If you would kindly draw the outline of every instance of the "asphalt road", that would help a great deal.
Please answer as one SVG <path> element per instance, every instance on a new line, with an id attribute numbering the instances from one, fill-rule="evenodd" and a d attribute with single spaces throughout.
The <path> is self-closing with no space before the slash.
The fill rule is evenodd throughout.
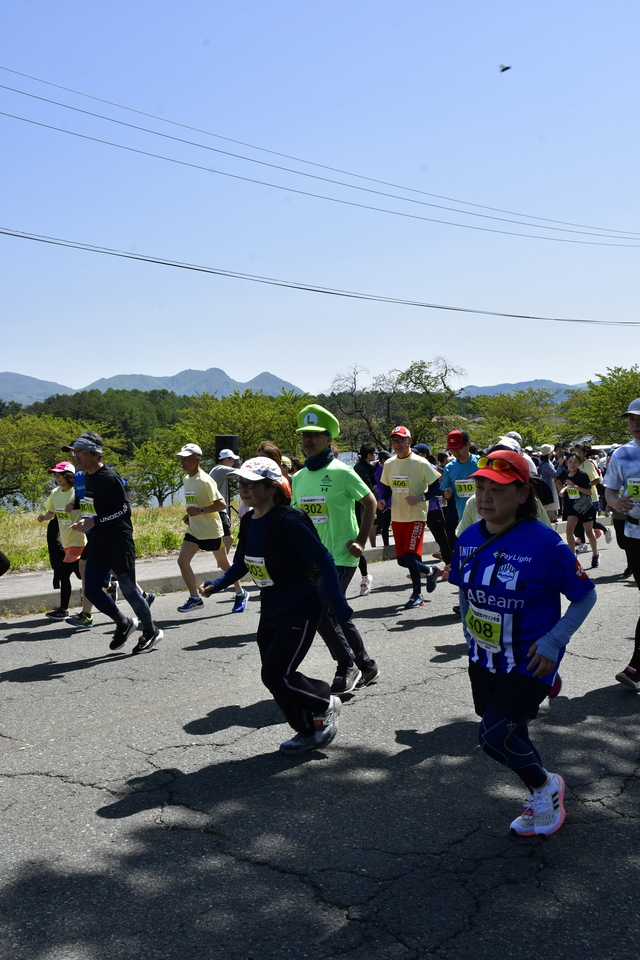
<path id="1" fill-rule="evenodd" d="M 338 739 L 327 749 L 291 759 L 276 750 L 289 733 L 261 681 L 254 635 L 259 609 L 254 598 L 243 615 L 232 615 L 228 594 L 208 602 L 202 614 L 178 615 L 179 593 L 158 598 L 153 610 L 166 635 L 158 649 L 146 655 L 108 654 L 111 625 L 99 614 L 94 629 L 83 634 L 34 615 L 1 623 L 3 700 L 0 727 L 2 821 L 0 915 L 0 957 L 24 960 L 104 960 L 203 958 L 402 960 L 434 956 L 443 960 L 537 960 L 545 952 L 556 960 L 639 960 L 640 840 L 640 698 L 615 682 L 614 674 L 628 662 L 638 610 L 638 590 L 620 577 L 624 564 L 615 545 L 602 549 L 602 566 L 595 573 L 600 601 L 564 659 L 562 695 L 543 709 L 532 731 L 546 766 L 565 775 L 567 823 L 550 838 L 513 838 L 507 829 L 524 796 L 518 781 L 476 748 L 476 719 L 471 709 L 461 629 L 451 611 L 455 590 L 441 585 L 422 609 L 403 610 L 410 585 L 394 562 L 373 564 L 374 592 L 352 602 L 367 645 L 381 667 L 380 681 L 345 702 Z M 318 638 L 304 666 L 307 673 L 331 679 L 333 662 Z"/>

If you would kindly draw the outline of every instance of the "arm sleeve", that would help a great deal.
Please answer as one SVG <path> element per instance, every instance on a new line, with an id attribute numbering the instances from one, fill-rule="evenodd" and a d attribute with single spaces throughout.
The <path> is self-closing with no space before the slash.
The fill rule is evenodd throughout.
<path id="1" fill-rule="evenodd" d="M 382 491 L 382 496 L 377 499 L 382 499 L 388 502 L 392 495 L 391 487 L 387 486 L 386 484 L 380 483 L 379 485 Z"/>
<path id="2" fill-rule="evenodd" d="M 204 586 L 213 586 L 213 593 L 217 593 L 236 581 L 240 579 L 247 574 L 247 569 L 244 558 L 244 547 L 240 542 L 236 549 L 233 562 L 230 568 L 220 577 L 215 580 L 204 581 Z"/>
<path id="3" fill-rule="evenodd" d="M 308 528 L 305 522 L 294 515 L 289 514 L 282 522 L 281 531 L 293 541 L 296 550 L 307 564 L 311 565 L 316 564 L 320 567 L 321 575 L 335 615 L 340 622 L 348 622 L 354 613 L 347 603 L 342 592 L 333 557 L 314 532 Z"/>
<path id="4" fill-rule="evenodd" d="M 441 495 L 440 477 L 431 483 L 426 492 L 425 500 L 429 500 L 437 498 Z"/>
<path id="5" fill-rule="evenodd" d="M 542 637 L 536 643 L 536 652 L 550 660 L 556 661 L 561 650 L 568 642 L 584 621 L 597 601 L 596 589 L 592 589 L 580 600 L 571 602 L 563 617 Z"/>
<path id="6" fill-rule="evenodd" d="M 353 611 L 346 601 L 341 588 L 333 557 L 327 552 L 320 566 L 322 579 L 335 616 L 339 622 L 347 623 L 352 619 Z"/>

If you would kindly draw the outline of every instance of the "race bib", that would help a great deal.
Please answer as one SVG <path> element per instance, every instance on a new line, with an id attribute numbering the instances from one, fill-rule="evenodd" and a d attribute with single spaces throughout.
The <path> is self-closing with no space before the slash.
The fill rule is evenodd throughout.
<path id="1" fill-rule="evenodd" d="M 71 520 L 70 515 L 63 511 L 56 511 L 55 514 L 57 520 L 59 524 L 71 525 Z"/>
<path id="2" fill-rule="evenodd" d="M 256 585 L 261 588 L 269 587 L 274 585 L 273 581 L 269 576 L 263 557 L 253 557 L 245 556 L 245 562 L 248 571 Z"/>
<path id="3" fill-rule="evenodd" d="M 185 491 L 185 504 L 188 506 L 197 506 L 196 498 L 196 494 L 193 492 L 189 492 Z"/>
<path id="4" fill-rule="evenodd" d="M 305 511 L 312 521 L 316 524 L 324 523 L 328 522 L 328 508 L 325 496 L 311 496 L 309 497 L 301 497 L 299 500 L 300 507 Z"/>
<path id="5" fill-rule="evenodd" d="M 395 494 L 406 496 L 410 495 L 409 480 L 409 476 L 393 476 L 391 485 L 392 491 Z"/>
<path id="6" fill-rule="evenodd" d="M 455 489 L 456 495 L 460 498 L 470 498 L 476 491 L 476 486 L 475 481 L 467 479 L 455 481 Z"/>
<path id="7" fill-rule="evenodd" d="M 578 499 L 580 496 L 580 492 L 576 488 L 568 487 L 566 489 L 566 493 L 569 499 Z"/>
<path id="8" fill-rule="evenodd" d="M 93 499 L 92 497 L 85 496 L 80 503 L 80 508 L 82 512 L 82 518 L 90 518 L 95 516 L 96 512 Z"/>
<path id="9" fill-rule="evenodd" d="M 627 480 L 627 496 L 633 497 L 635 499 L 640 499 L 640 478 L 631 478 Z"/>
<path id="10" fill-rule="evenodd" d="M 502 626 L 502 613 L 476 608 L 471 602 L 465 618 L 465 623 L 469 631 L 481 648 L 489 652 L 494 653 L 499 652 Z"/>

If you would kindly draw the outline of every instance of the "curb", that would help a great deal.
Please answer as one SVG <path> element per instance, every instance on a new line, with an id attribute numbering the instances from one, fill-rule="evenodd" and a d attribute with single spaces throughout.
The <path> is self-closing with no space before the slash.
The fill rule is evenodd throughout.
<path id="1" fill-rule="evenodd" d="M 59 591 L 36 589 L 31 593 L 23 580 L 23 588 L 17 596 L 0 598 L 0 618 L 4 619 L 35 613 L 43 613 L 47 610 L 55 608 L 59 603 Z M 163 574 L 145 577 L 143 570 L 144 560 L 137 569 L 139 585 L 147 592 L 154 592 L 158 595 L 185 591 L 184 582 L 179 572 Z M 364 555 L 368 563 L 382 562 L 395 559 L 395 549 L 393 545 L 365 549 Z M 432 540 L 425 540 L 423 546 L 423 557 L 427 563 L 431 561 L 431 553 L 438 550 L 438 544 Z M 197 578 L 214 579 L 222 574 L 221 570 L 215 568 L 204 572 L 199 570 L 196 574 Z M 72 589 L 70 607 L 79 607 L 81 603 L 81 595 L 80 588 Z M 565 533 L 566 523 L 558 522 L 554 527 L 559 534 Z M 9 574 L 8 577 L 41 577 L 43 573 L 35 574 Z M 605 525 L 611 526 L 610 518 L 598 518 Z M 4 578 L 0 583 L 0 589 L 7 586 L 7 582 Z M 175 557 L 166 560 L 175 564 Z M 245 581 L 251 578 L 245 576 Z"/>

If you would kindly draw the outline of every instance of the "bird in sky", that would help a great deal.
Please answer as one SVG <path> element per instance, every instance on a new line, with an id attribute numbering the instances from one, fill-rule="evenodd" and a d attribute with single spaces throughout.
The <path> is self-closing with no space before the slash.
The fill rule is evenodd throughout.
<path id="1" fill-rule="evenodd" d="M 510 67 L 512 66 L 505 65 L 500 65 L 500 72 L 504 72 L 512 68 Z"/>

